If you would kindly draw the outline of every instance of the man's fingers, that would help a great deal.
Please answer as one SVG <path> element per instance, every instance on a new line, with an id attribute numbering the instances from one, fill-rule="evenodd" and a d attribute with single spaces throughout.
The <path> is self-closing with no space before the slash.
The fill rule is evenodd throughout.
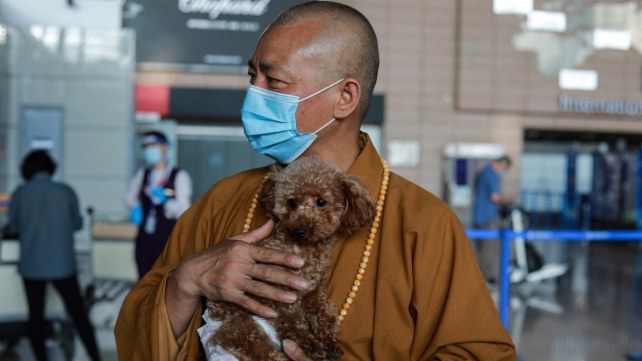
<path id="1" fill-rule="evenodd" d="M 255 261 L 263 263 L 280 265 L 291 268 L 299 268 L 303 266 L 305 262 L 304 259 L 298 256 L 283 252 L 277 251 L 272 249 L 260 247 L 250 247 L 250 257 Z M 274 226 L 274 220 L 270 220 L 260 227 L 249 232 L 231 238 L 229 239 L 238 240 L 251 244 L 256 243 L 268 237 L 272 231 Z"/>
<path id="2" fill-rule="evenodd" d="M 271 299 L 279 302 L 286 303 L 293 303 L 297 298 L 295 294 L 291 292 L 271 286 L 265 283 L 252 280 L 244 284 L 243 288 L 246 293 L 249 293 L 259 297 Z"/>
<path id="3" fill-rule="evenodd" d="M 295 275 L 288 271 L 272 266 L 264 264 L 256 263 L 251 268 L 248 273 L 248 275 L 255 279 L 281 285 L 287 286 L 294 289 L 303 290 L 307 288 L 307 282 L 300 277 Z M 263 295 L 255 293 L 253 290 L 247 290 L 262 297 Z"/>
<path id="4" fill-rule="evenodd" d="M 240 299 L 235 302 L 242 307 L 255 314 L 262 317 L 267 318 L 273 318 L 277 316 L 276 312 L 270 308 L 262 304 L 251 298 L 243 295 Z"/>
<path id="5" fill-rule="evenodd" d="M 273 249 L 261 247 L 253 247 L 250 251 L 251 257 L 255 260 L 262 263 L 281 265 L 286 267 L 293 268 L 299 268 L 304 265 L 305 261 L 302 257 L 292 254 L 275 250 Z"/>

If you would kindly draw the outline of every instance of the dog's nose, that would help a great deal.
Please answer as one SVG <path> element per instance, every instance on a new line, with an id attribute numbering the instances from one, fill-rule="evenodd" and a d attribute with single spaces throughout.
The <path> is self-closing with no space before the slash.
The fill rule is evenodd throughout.
<path id="1" fill-rule="evenodd" d="M 294 230 L 296 231 L 295 232 L 296 236 L 300 238 L 304 238 L 306 236 L 307 232 L 308 231 L 304 228 L 298 228 Z"/>

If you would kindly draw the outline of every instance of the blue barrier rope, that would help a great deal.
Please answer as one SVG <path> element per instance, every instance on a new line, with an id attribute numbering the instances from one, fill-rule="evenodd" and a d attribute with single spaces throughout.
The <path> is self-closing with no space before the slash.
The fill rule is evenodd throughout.
<path id="1" fill-rule="evenodd" d="M 500 270 L 499 301 L 499 311 L 500 318 L 506 329 L 509 330 L 509 318 L 510 280 L 509 267 L 510 269 L 511 240 L 518 237 L 522 237 L 528 241 L 642 241 L 642 231 L 620 231 L 616 230 L 594 231 L 565 231 L 543 230 L 532 230 L 521 232 L 516 232 L 507 228 L 499 230 L 475 229 L 466 229 L 466 233 L 470 239 L 501 239 L 500 254 Z"/>
<path id="2" fill-rule="evenodd" d="M 467 234 L 469 239 L 498 239 L 500 236 L 500 231 L 495 229 L 467 229 L 465 230 Z"/>

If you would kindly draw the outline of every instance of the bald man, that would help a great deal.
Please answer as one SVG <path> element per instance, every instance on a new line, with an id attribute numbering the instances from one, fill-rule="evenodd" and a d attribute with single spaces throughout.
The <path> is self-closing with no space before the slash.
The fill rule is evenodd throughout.
<path id="1" fill-rule="evenodd" d="M 499 318 L 461 224 L 447 205 L 430 193 L 393 173 L 386 175 L 386 168 L 366 134 L 359 131 L 376 81 L 379 60 L 376 36 L 367 19 L 352 7 L 323 0 L 296 6 L 279 15 L 261 36 L 249 64 L 250 85 L 241 113 L 245 132 L 252 148 L 286 165 L 299 157 L 314 155 L 330 160 L 363 180 L 371 196 L 380 201 L 379 216 L 372 225 L 340 238 L 333 248 L 332 264 L 326 278 L 328 294 L 337 306 L 340 329 L 337 337 L 344 349 L 342 360 L 516 360 L 515 349 Z M 246 171 L 221 181 L 208 190 L 179 220 L 163 253 L 153 268 L 136 286 L 124 302 L 115 331 L 120 360 L 205 360 L 197 330 L 203 323 L 203 299 L 234 303 L 263 318 L 275 317 L 274 311 L 257 301 L 260 297 L 288 303 L 294 302 L 294 293 L 272 286 L 276 284 L 295 289 L 307 288 L 306 280 L 291 273 L 304 264 L 300 256 L 254 246 L 257 241 L 268 236 L 274 226 L 263 210 L 255 206 L 253 199 L 268 169 L 263 168 Z M 292 341 L 283 340 L 284 351 L 292 360 L 308 361 L 304 350 Z"/>

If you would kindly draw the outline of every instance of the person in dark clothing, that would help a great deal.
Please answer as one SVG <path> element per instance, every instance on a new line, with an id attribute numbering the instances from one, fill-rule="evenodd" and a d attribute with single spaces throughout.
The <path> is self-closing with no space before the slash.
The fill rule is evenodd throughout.
<path id="1" fill-rule="evenodd" d="M 18 265 L 18 270 L 22 277 L 28 302 L 29 311 L 28 332 L 36 358 L 40 361 L 47 360 L 45 342 L 47 326 L 44 316 L 45 288 L 47 282 L 51 282 L 60 294 L 71 317 L 76 329 L 92 360 L 100 360 L 93 328 L 87 316 L 76 276 L 77 271 L 75 257 L 73 232 L 82 229 L 82 218 L 80 214 L 77 196 L 70 186 L 50 180 L 56 168 L 56 164 L 44 150 L 36 150 L 27 155 L 21 164 L 21 173 L 27 184 L 19 186 L 12 195 L 8 215 L 8 231 L 17 235 L 20 242 L 20 259 Z"/>
<path id="2" fill-rule="evenodd" d="M 168 140 L 162 132 L 150 131 L 142 135 L 143 157 L 145 168 L 140 168 L 130 182 L 125 195 L 125 204 L 130 210 L 130 218 L 138 227 L 135 256 L 140 279 L 148 272 L 164 248 L 178 217 L 191 206 L 192 184 L 190 176 L 185 170 L 172 166 L 168 157 Z"/>

